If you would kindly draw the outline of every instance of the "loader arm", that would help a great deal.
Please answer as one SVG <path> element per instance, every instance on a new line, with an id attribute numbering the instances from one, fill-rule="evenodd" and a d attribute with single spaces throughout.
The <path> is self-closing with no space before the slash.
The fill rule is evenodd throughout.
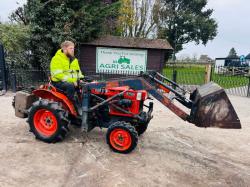
<path id="1" fill-rule="evenodd" d="M 184 120 L 194 124 L 199 127 L 208 127 L 231 128 L 241 128 L 240 121 L 233 107 L 224 90 L 218 85 L 214 83 L 210 83 L 202 86 L 198 88 L 192 93 L 190 93 L 179 85 L 159 73 L 152 71 L 143 73 L 136 77 L 131 77 L 116 79 L 112 79 L 105 82 L 91 83 L 85 85 L 90 89 L 98 89 L 114 87 L 121 86 L 128 86 L 132 89 L 137 90 L 145 90 L 149 93 L 156 99 L 169 109 L 179 117 Z M 186 108 L 190 109 L 190 114 L 187 114 L 184 110 L 174 104 L 173 100 L 176 100 L 182 104 Z M 160 90 L 166 90 L 170 91 L 172 95 L 171 97 Z M 191 96 L 188 98 L 187 94 Z"/>

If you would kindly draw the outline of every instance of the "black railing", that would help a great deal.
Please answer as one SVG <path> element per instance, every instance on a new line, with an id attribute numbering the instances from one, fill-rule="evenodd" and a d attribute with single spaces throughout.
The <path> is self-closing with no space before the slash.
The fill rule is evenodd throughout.
<path id="1" fill-rule="evenodd" d="M 226 89 L 227 93 L 234 95 L 241 96 L 245 96 L 250 97 L 250 68 L 248 67 L 239 67 L 221 66 L 216 66 L 213 68 L 211 80 L 217 83 Z"/>
<path id="2" fill-rule="evenodd" d="M 250 67 L 237 67 L 221 66 L 217 66 L 210 64 L 190 64 L 186 63 L 184 64 L 178 63 L 176 64 L 167 64 L 165 69 L 163 70 L 163 74 L 183 86 L 190 91 L 194 90 L 197 87 L 207 82 L 212 81 L 217 83 L 225 89 L 227 93 L 239 96 L 250 97 Z"/>
<path id="3" fill-rule="evenodd" d="M 197 87 L 211 80 L 217 83 L 224 88 L 230 94 L 241 96 L 246 96 L 250 97 L 250 83 L 249 68 L 238 69 L 231 67 L 218 66 L 213 66 L 210 68 L 210 72 L 207 72 L 209 68 L 206 67 L 206 65 L 195 65 L 185 64 L 183 65 L 179 64 L 177 65 L 169 64 L 163 69 L 162 74 L 190 91 L 194 90 Z M 49 81 L 49 71 L 36 70 L 16 69 L 10 69 L 7 74 L 9 88 L 14 91 L 36 87 Z M 110 79 L 115 78 L 121 78 L 131 76 L 135 76 L 139 74 L 139 72 L 119 71 L 104 71 L 100 72 L 90 71 L 83 71 L 84 75 L 91 76 L 94 80 L 101 81 Z"/>
<path id="4" fill-rule="evenodd" d="M 50 75 L 49 71 L 35 70 L 36 69 L 31 70 L 17 69 L 10 69 L 8 73 L 8 84 L 10 89 L 15 92 L 19 90 L 25 90 L 25 89 L 29 90 L 29 89 L 38 87 L 43 84 L 49 82 L 49 79 Z M 100 81 L 104 81 L 109 79 L 118 78 L 123 78 L 128 77 L 135 76 L 139 75 L 140 72 L 119 71 L 103 71 L 99 72 L 91 71 L 85 71 L 82 73 L 86 76 L 89 76 L 95 80 Z"/>

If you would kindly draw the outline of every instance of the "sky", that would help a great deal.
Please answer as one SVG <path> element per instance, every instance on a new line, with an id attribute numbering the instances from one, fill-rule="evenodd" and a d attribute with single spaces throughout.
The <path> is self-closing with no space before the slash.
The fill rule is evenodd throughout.
<path id="1" fill-rule="evenodd" d="M 218 34 L 216 38 L 205 46 L 203 45 L 198 45 L 198 46 L 193 43 L 188 44 L 183 47 L 186 48 L 177 55 L 180 56 L 187 56 L 185 55 L 194 56 L 194 55 L 198 56 L 202 54 L 206 54 L 213 58 L 224 57 L 228 55 L 230 48 L 234 47 L 239 55 L 246 55 L 250 53 L 250 9 L 249 11 L 250 4 L 250 0 L 208 0 L 208 8 L 214 9 L 213 18 L 217 21 L 218 25 Z"/>
<path id="2" fill-rule="evenodd" d="M 26 4 L 26 0 L 0 0 L 0 20 L 3 21 L 7 21 L 8 19 L 9 14 L 13 11 L 18 7 L 24 4 L 25 2 Z"/>
<path id="3" fill-rule="evenodd" d="M 250 0 L 208 0 L 207 8 L 211 8 L 215 10 L 212 17 L 218 22 L 218 34 L 216 38 L 205 46 L 203 45 L 195 45 L 194 43 L 190 43 L 184 46 L 184 50 L 180 52 L 177 56 L 181 57 L 186 56 L 192 57 L 195 56 L 199 57 L 200 55 L 205 54 L 213 58 L 221 57 L 225 57 L 228 55 L 230 48 L 234 47 L 239 55 L 246 55 L 250 53 L 250 9 L 249 11 L 250 4 Z M 8 21 L 8 15 L 19 6 L 25 3 L 27 0 L 0 0 L 0 21 Z"/>

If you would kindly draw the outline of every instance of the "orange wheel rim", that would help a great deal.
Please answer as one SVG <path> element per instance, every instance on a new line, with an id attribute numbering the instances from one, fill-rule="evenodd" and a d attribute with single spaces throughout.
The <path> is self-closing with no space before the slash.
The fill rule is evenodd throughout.
<path id="1" fill-rule="evenodd" d="M 57 120 L 55 116 L 51 111 L 44 109 L 40 109 L 35 113 L 33 121 L 36 129 L 40 134 L 47 137 L 51 136 L 56 132 L 58 125 Z"/>
<path id="2" fill-rule="evenodd" d="M 116 149 L 120 151 L 124 151 L 128 149 L 129 149 L 130 145 L 131 147 L 132 141 L 131 136 L 129 132 L 123 129 L 115 129 L 111 132 L 110 137 L 110 142 L 113 148 L 114 147 Z"/>

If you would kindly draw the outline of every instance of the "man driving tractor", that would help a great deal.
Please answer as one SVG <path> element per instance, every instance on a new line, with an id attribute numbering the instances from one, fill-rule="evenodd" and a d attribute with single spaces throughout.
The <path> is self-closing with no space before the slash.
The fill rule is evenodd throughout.
<path id="1" fill-rule="evenodd" d="M 74 100 L 75 88 L 77 85 L 77 80 L 82 78 L 84 77 L 80 69 L 79 64 L 77 58 L 75 58 L 74 53 L 74 49 L 75 45 L 73 42 L 69 41 L 64 41 L 61 45 L 61 49 L 58 50 L 55 55 L 52 59 L 50 64 L 51 80 L 53 85 L 57 88 L 64 91 L 71 100 Z"/>

